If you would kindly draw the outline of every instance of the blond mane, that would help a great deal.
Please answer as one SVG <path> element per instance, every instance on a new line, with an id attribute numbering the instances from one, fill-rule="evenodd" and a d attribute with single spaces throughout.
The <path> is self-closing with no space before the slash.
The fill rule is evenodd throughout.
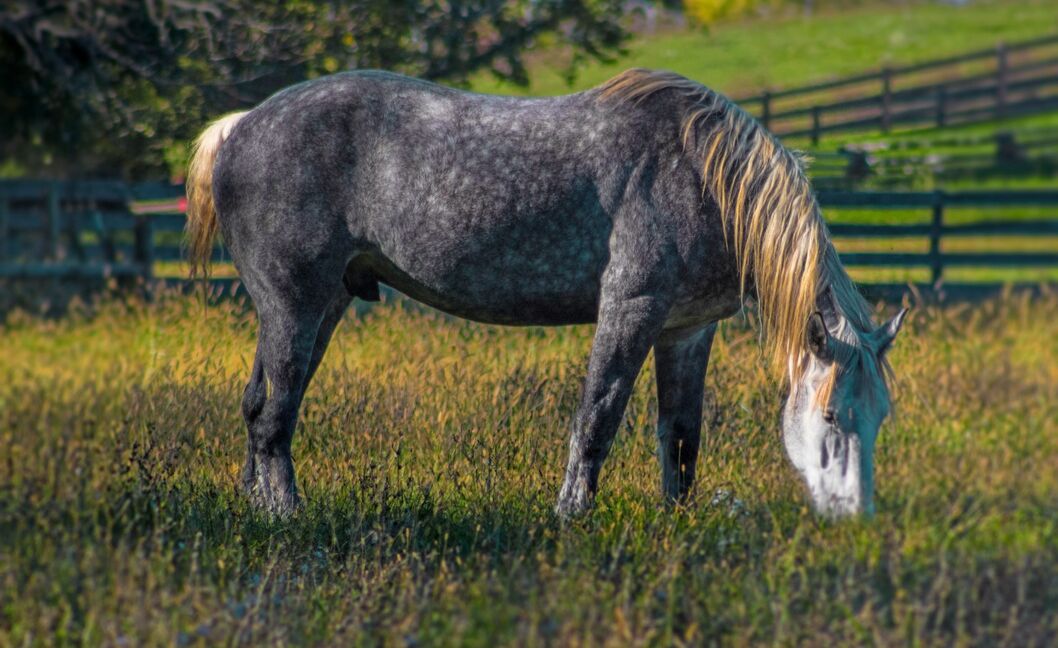
<path id="1" fill-rule="evenodd" d="M 685 105 L 680 131 L 683 148 L 700 162 L 703 195 L 708 192 L 729 224 L 724 229 L 735 254 L 743 297 L 752 282 L 765 335 L 766 348 L 778 367 L 789 367 L 791 381 L 798 374 L 806 358 L 806 327 L 821 291 L 830 286 L 837 308 L 855 330 L 838 332 L 848 342 L 858 342 L 861 335 L 872 330 L 870 309 L 840 263 L 804 169 L 803 161 L 728 99 L 698 83 L 671 72 L 631 69 L 597 87 L 599 100 L 638 103 L 659 92 L 668 91 L 682 95 Z"/>

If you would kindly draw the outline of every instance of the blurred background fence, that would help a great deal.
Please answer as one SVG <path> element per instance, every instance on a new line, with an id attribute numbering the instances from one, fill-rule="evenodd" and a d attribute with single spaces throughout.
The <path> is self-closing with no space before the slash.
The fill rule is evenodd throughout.
<path id="1" fill-rule="evenodd" d="M 129 55 L 85 67 L 81 57 L 34 59 L 34 51 L 55 51 L 54 40 L 80 42 L 70 30 L 45 34 L 13 69 L 36 83 L 9 84 L 18 108 L 0 128 L 17 126 L 1 143 L 0 173 L 13 179 L 0 180 L 0 280 L 63 284 L 180 282 L 187 272 L 182 260 L 183 188 L 178 184 L 136 180 L 179 176 L 186 163 L 187 143 L 210 116 L 228 109 L 247 108 L 287 84 L 345 68 L 388 67 L 485 92 L 552 94 L 586 88 L 628 66 L 670 67 L 713 87 L 739 89 L 737 102 L 792 147 L 808 149 L 810 175 L 843 260 L 868 294 L 890 296 L 907 292 L 909 284 L 950 297 L 987 295 L 1004 285 L 1027 286 L 1058 282 L 1058 40 L 1052 10 L 1021 2 L 1017 30 L 1006 26 L 1010 5 L 983 1 L 958 9 L 923 3 L 898 13 L 888 5 L 788 22 L 768 20 L 765 14 L 717 32 L 696 32 L 687 21 L 730 9 L 730 3 L 633 1 L 623 5 L 643 12 L 644 20 L 628 22 L 616 8 L 608 13 L 568 16 L 546 3 L 528 3 L 536 18 L 514 18 L 497 6 L 485 20 L 512 20 L 506 43 L 515 58 L 497 59 L 489 37 L 462 43 L 443 34 L 466 34 L 466 26 L 449 14 L 406 14 L 398 28 L 412 34 L 434 34 L 436 52 L 416 40 L 397 52 L 391 39 L 367 30 L 350 40 L 347 36 L 364 27 L 352 13 L 334 23 L 326 5 L 306 4 L 304 16 L 277 9 L 269 24 L 287 24 L 293 18 L 328 27 L 334 36 L 272 43 L 246 61 L 239 57 L 267 31 L 237 12 L 214 19 L 232 28 L 229 57 L 247 69 L 219 68 L 211 58 L 193 73 L 173 68 L 188 52 L 166 39 L 147 44 L 123 39 L 121 30 L 87 33 L 104 53 L 120 46 L 155 55 L 152 65 L 127 67 Z M 600 54 L 574 86 L 569 85 L 578 57 L 562 68 L 566 49 Z M 209 41 L 211 29 L 187 32 L 192 22 L 153 17 L 158 28 Z M 52 113 L 41 92 L 45 81 L 56 83 L 69 111 Z M 114 81 L 119 71 L 152 85 L 157 96 L 147 97 Z M 231 284 L 236 274 L 218 245 L 215 283 Z M 143 8 L 134 2 L 103 10 L 132 25 Z M 554 77 L 561 68 L 570 73 L 550 86 L 509 85 Z M 98 81 L 95 93 L 90 83 L 62 85 L 76 73 Z M 76 180 L 82 176 L 124 178 L 129 181 Z M 168 70 L 173 76 L 157 79 L 146 70 Z M 37 32 L 18 22 L 22 40 Z M 211 83 L 189 81 L 201 74 L 216 76 Z M 666 25 L 664 5 L 679 20 Z M 619 52 L 626 35 L 636 48 Z M 35 174 L 75 180 L 32 180 Z M 897 19 L 900 29 L 874 24 Z M 373 7 L 392 19 L 384 2 Z M 20 59 L 0 57 L 0 68 Z M 777 87 L 775 79 L 790 79 L 789 87 Z M 878 60 L 905 61 L 878 67 Z"/>
<path id="2" fill-rule="evenodd" d="M 0 278 L 16 279 L 35 278 L 153 280 L 180 281 L 183 272 L 181 240 L 185 220 L 183 186 L 152 183 L 29 181 L 0 181 L 0 233 L 4 244 L 0 254 Z M 1013 237 L 1058 236 L 1058 190 L 952 191 L 900 192 L 823 190 L 817 194 L 825 213 L 839 210 L 847 221 L 852 213 L 904 212 L 903 222 L 834 222 L 830 226 L 845 264 L 854 268 L 916 268 L 928 271 L 928 281 L 920 282 L 924 291 L 944 280 L 948 268 L 1058 268 L 1058 251 L 1024 251 L 1004 243 Z M 843 250 L 842 242 L 907 240 L 918 241 L 920 251 L 879 251 Z M 999 281 L 947 286 L 949 293 L 961 296 L 985 295 L 1000 289 Z M 950 251 L 950 242 L 974 237 L 987 241 L 987 249 L 976 251 Z M 1003 217 L 1006 210 L 1024 208 L 1043 209 L 1051 214 L 1045 218 L 1012 219 Z M 876 281 L 869 284 L 868 293 L 885 296 L 906 289 L 906 284 Z M 223 264 L 225 259 L 221 245 L 214 249 L 214 260 Z M 221 275 L 217 283 L 230 283 L 231 278 Z"/>
<path id="3" fill-rule="evenodd" d="M 778 136 L 792 139 L 807 138 L 816 145 L 823 134 L 871 130 L 890 131 L 894 126 L 932 124 L 939 127 L 1048 111 L 1058 107 L 1058 35 L 1008 45 L 1001 43 L 991 48 L 899 67 L 884 67 L 879 70 L 809 85 L 759 93 L 735 99 Z"/>

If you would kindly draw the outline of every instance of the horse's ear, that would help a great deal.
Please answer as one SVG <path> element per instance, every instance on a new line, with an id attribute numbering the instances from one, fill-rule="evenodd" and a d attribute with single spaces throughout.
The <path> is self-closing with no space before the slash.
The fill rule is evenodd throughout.
<path id="1" fill-rule="evenodd" d="M 829 361 L 832 357 L 830 345 L 830 336 L 821 313 L 817 311 L 810 316 L 806 330 L 807 346 L 810 352 L 819 359 L 825 361 Z"/>
<path id="2" fill-rule="evenodd" d="M 904 307 L 900 312 L 891 319 L 876 330 L 872 335 L 873 340 L 876 353 L 879 357 L 883 357 L 889 349 L 900 330 L 909 309 Z"/>
<path id="3" fill-rule="evenodd" d="M 837 329 L 841 326 L 841 317 L 838 312 L 832 289 L 829 285 L 822 290 L 817 298 L 816 306 L 824 321 L 827 326 L 828 330 Z"/>

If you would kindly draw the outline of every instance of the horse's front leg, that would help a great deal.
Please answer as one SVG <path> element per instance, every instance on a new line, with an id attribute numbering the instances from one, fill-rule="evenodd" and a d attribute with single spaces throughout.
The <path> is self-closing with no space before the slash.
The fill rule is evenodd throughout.
<path id="1" fill-rule="evenodd" d="M 566 518 L 582 513 L 591 507 L 597 488 L 601 467 L 610 449 L 636 378 L 649 350 L 662 327 L 668 311 L 669 302 L 660 295 L 608 296 L 604 289 L 597 328 L 590 356 L 588 372 L 579 405 L 573 422 L 568 465 L 556 509 L 561 517 Z"/>
<path id="2" fill-rule="evenodd" d="M 663 332 L 654 347 L 658 406 L 658 453 L 662 471 L 662 491 L 667 500 L 676 501 L 685 497 L 693 485 L 700 443 L 700 434 L 703 399 L 703 385 L 717 324 L 711 324 L 701 329 L 679 332 Z"/>

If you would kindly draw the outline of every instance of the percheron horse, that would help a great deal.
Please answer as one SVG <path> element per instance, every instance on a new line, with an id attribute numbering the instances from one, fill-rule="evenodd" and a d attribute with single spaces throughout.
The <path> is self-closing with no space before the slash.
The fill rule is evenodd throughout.
<path id="1" fill-rule="evenodd" d="M 283 90 L 252 110 L 223 117 L 198 138 L 188 177 L 188 229 L 192 274 L 205 274 L 218 230 L 260 317 L 256 357 L 241 407 L 250 435 L 243 482 L 253 502 L 271 512 L 288 513 L 299 504 L 290 447 L 302 396 L 352 298 L 376 300 L 381 282 L 441 311 L 481 322 L 510 325 L 597 324 L 581 398 L 572 425 L 569 459 L 556 510 L 565 518 L 591 507 L 601 471 L 641 365 L 653 347 L 657 374 L 659 452 L 664 496 L 674 500 L 685 496 L 693 483 L 699 446 L 704 377 L 717 322 L 740 311 L 745 295 L 754 295 L 770 353 L 785 370 L 791 390 L 781 418 L 785 444 L 820 513 L 840 515 L 873 510 L 873 451 L 878 430 L 889 409 L 886 352 L 900 327 L 904 312 L 875 329 L 865 302 L 839 262 L 800 159 L 722 95 L 674 73 L 632 69 L 587 92 L 548 98 L 515 98 L 466 92 L 383 71 L 353 71 L 308 81 Z"/>

